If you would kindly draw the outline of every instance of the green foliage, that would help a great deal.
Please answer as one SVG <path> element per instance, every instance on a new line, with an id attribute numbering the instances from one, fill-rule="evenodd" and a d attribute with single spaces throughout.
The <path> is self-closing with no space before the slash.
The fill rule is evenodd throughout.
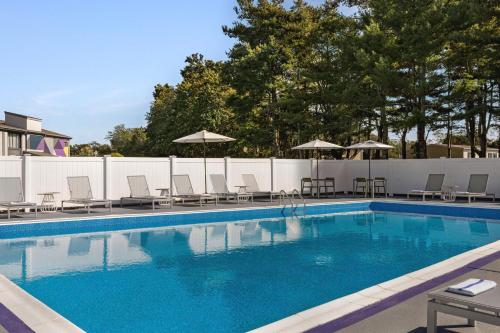
<path id="1" fill-rule="evenodd" d="M 112 150 L 114 153 L 118 153 L 123 156 L 134 156 L 132 157 L 145 156 L 146 154 L 146 131 L 142 128 L 126 128 L 123 124 L 115 126 L 113 131 L 108 132 L 106 139 L 110 141 Z"/>
<path id="2" fill-rule="evenodd" d="M 106 144 L 101 144 L 97 142 L 93 141 L 93 142 L 86 144 L 75 144 L 70 146 L 70 152 L 71 156 L 102 156 L 111 154 L 111 149 L 110 145 Z"/>
<path id="3" fill-rule="evenodd" d="M 292 157 L 299 153 L 289 150 L 293 146 L 318 138 L 346 145 L 375 136 L 378 141 L 389 142 L 390 137 L 399 136 L 402 156 L 413 150 L 417 158 L 426 158 L 426 141 L 431 133 L 443 133 L 453 136 L 453 131 L 464 132 L 468 142 L 480 156 L 484 156 L 491 135 L 499 126 L 500 29 L 498 22 L 500 6 L 496 1 L 440 0 L 370 0 L 328 1 L 316 6 L 297 0 L 289 7 L 281 0 L 237 0 L 237 20 L 230 26 L 223 26 L 223 32 L 236 42 L 228 52 L 228 60 L 223 62 L 208 61 L 198 54 L 190 55 L 182 72 L 182 81 L 177 86 L 157 85 L 153 94 L 154 100 L 147 116 L 146 147 L 141 143 L 139 152 L 163 156 L 174 154 L 180 156 L 200 155 L 201 146 L 174 144 L 173 139 L 205 129 L 237 138 L 235 143 L 209 146 L 209 156 L 263 156 Z M 128 155 L 132 146 L 120 142 L 131 142 L 127 135 L 115 129 L 118 136 L 112 143 L 113 149 Z M 354 16 L 344 16 L 337 10 L 340 2 L 358 6 L 359 12 Z M 407 136 L 415 132 L 417 139 L 414 150 L 406 149 Z"/>
<path id="4" fill-rule="evenodd" d="M 200 54 L 194 54 L 186 59 L 186 66 L 181 73 L 184 80 L 174 88 L 168 85 L 157 85 L 153 94 L 154 98 L 150 111 L 147 116 L 148 124 L 146 130 L 149 140 L 149 147 L 151 154 L 159 156 L 167 156 L 173 154 L 179 156 L 185 156 L 200 155 L 202 149 L 201 145 L 188 145 L 176 144 L 171 141 L 204 129 L 215 132 L 222 133 L 228 136 L 236 135 L 237 128 L 233 110 L 226 104 L 235 91 L 222 80 L 223 63 L 206 60 Z M 210 144 L 207 151 L 213 156 L 224 156 L 230 153 L 238 145 L 226 144 L 222 145 L 216 144 Z"/>

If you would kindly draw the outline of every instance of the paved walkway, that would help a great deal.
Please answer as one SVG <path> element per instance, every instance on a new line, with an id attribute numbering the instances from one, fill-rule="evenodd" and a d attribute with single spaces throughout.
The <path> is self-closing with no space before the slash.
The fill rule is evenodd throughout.
<path id="1" fill-rule="evenodd" d="M 242 208 L 277 206 L 281 205 L 277 197 L 272 203 L 267 200 L 256 200 L 253 204 L 247 203 L 236 204 L 232 202 L 228 203 L 224 200 L 220 201 L 219 205 L 215 206 L 212 202 L 200 207 L 197 202 L 182 204 L 177 204 L 171 208 L 167 206 L 162 207 L 153 211 L 148 203 L 142 206 L 134 205 L 127 205 L 122 208 L 117 205 L 114 206 L 111 214 L 108 209 L 99 207 L 93 208 L 90 215 L 83 209 L 65 208 L 64 212 L 59 211 L 55 212 L 39 212 L 38 220 L 49 219 L 89 217 L 95 217 L 111 215 L 123 215 L 149 213 L 174 212 L 183 212 L 204 210 Z M 338 195 L 336 198 L 306 199 L 306 204 L 344 202 L 349 201 L 363 201 L 367 200 L 408 202 L 419 203 L 419 200 L 407 200 L 406 197 L 378 198 L 373 199 L 361 197 L 344 196 Z M 11 221 L 7 220 L 7 214 L 0 211 L 0 224 L 7 222 L 31 220 L 35 218 L 34 213 L 25 213 L 17 214 L 13 211 Z M 478 201 L 471 204 L 471 206 L 491 207 L 500 208 L 500 203 L 490 201 Z M 435 203 L 444 204 L 442 200 L 428 200 L 424 203 Z M 463 204 L 468 205 L 466 201 L 458 201 L 454 203 L 444 203 L 449 205 Z"/>
<path id="2" fill-rule="evenodd" d="M 413 333 L 426 333 L 426 321 L 427 291 L 365 319 L 353 325 L 338 331 L 342 333 L 373 333 L 377 332 L 392 333 L 400 333 L 404 332 Z M 468 333 L 476 332 L 481 333 L 500 332 L 500 328 L 479 322 L 478 321 L 476 327 L 467 327 L 465 319 L 459 318 L 444 314 L 438 314 L 438 323 L 439 327 L 438 332 L 449 333 L 453 332 Z M 482 267 L 471 266 L 474 270 L 464 275 L 446 282 L 432 290 L 462 281 L 468 278 L 477 278 L 493 280 L 500 286 L 500 260 L 496 260 Z"/>

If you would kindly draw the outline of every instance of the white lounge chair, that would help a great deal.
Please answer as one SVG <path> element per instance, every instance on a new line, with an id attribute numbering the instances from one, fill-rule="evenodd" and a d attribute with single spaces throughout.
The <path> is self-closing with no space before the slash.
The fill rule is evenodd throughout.
<path id="1" fill-rule="evenodd" d="M 271 202 L 273 201 L 273 197 L 279 196 L 281 192 L 266 191 L 262 191 L 259 187 L 255 177 L 254 174 L 242 174 L 242 178 L 244 183 L 246 192 L 252 193 L 254 198 L 257 197 L 262 197 L 269 196 Z"/>
<path id="2" fill-rule="evenodd" d="M 224 198 L 227 200 L 234 199 L 239 204 L 242 199 L 246 201 L 250 200 L 253 204 L 253 194 L 248 192 L 230 192 L 227 186 L 227 183 L 224 174 L 211 174 L 210 177 L 215 196 L 216 195 L 220 198 L 218 199 Z"/>
<path id="3" fill-rule="evenodd" d="M 433 333 L 437 332 L 437 313 L 439 312 L 467 319 L 468 326 L 475 326 L 475 321 L 483 322 L 500 327 L 500 288 L 497 287 L 493 289 L 472 297 L 468 296 L 460 295 L 448 292 L 445 287 L 429 293 L 428 295 L 427 316 L 427 333 Z"/>
<path id="4" fill-rule="evenodd" d="M 67 177 L 67 180 L 70 193 L 70 200 L 63 200 L 61 203 L 61 211 L 64 211 L 64 203 L 66 202 L 76 204 L 81 204 L 87 209 L 87 213 L 91 214 L 90 213 L 90 207 L 100 205 L 108 206 L 111 213 L 112 209 L 112 204 L 111 200 L 101 199 L 94 199 L 89 179 L 87 176 L 78 176 L 74 177 Z"/>
<path id="5" fill-rule="evenodd" d="M 218 196 L 213 194 L 195 194 L 190 179 L 189 175 L 173 175 L 173 182 L 176 190 L 176 194 L 171 197 L 182 199 L 183 204 L 186 199 L 199 200 L 200 206 L 202 206 L 203 202 L 207 202 L 211 200 L 214 200 L 216 206 L 218 203 Z"/>
<path id="6" fill-rule="evenodd" d="M 163 196 L 152 196 L 150 193 L 148 184 L 145 175 L 138 175 L 136 176 L 127 176 L 129 186 L 130 190 L 130 197 L 122 197 L 120 200 L 120 206 L 122 207 L 124 201 L 138 201 L 141 206 L 143 202 L 151 202 L 153 211 L 155 208 L 155 204 L 160 204 L 170 202 L 169 197 Z"/>
<path id="7" fill-rule="evenodd" d="M 17 177 L 0 177 L 0 208 L 3 208 L 7 210 L 7 216 L 9 220 L 11 217 L 11 210 L 19 211 L 21 209 L 35 209 L 35 217 L 37 217 L 38 207 L 36 203 L 26 202 L 24 196 L 22 185 L 21 178 Z"/>
<path id="8" fill-rule="evenodd" d="M 470 204 L 472 199 L 479 197 L 491 197 L 494 202 L 495 200 L 495 194 L 492 193 L 490 194 L 487 193 L 487 187 L 489 175 L 487 174 L 471 174 L 470 177 L 467 191 L 458 191 L 454 193 L 458 197 L 467 197 Z"/>
<path id="9" fill-rule="evenodd" d="M 407 198 L 409 199 L 411 195 L 421 195 L 424 202 L 427 195 L 431 195 L 433 199 L 435 195 L 441 195 L 445 176 L 444 174 L 429 174 L 428 176 L 426 185 L 424 190 L 413 190 L 407 193 Z"/>

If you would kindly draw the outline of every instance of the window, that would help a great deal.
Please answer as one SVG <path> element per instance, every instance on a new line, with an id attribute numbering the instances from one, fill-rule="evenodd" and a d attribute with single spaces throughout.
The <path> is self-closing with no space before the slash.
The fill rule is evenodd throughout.
<path id="1" fill-rule="evenodd" d="M 8 155 L 14 155 L 18 156 L 21 155 L 21 135 L 16 133 L 8 133 Z"/>
<path id="2" fill-rule="evenodd" d="M 43 137 L 40 135 L 30 134 L 29 136 L 28 145 L 28 149 L 31 150 L 39 150 L 43 151 L 43 145 L 40 147 L 41 144 L 43 144 L 42 139 L 43 141 Z"/>
<path id="3" fill-rule="evenodd" d="M 488 152 L 487 157 L 490 158 L 498 158 L 498 153 L 494 152 Z"/>
<path id="4" fill-rule="evenodd" d="M 16 149 L 17 148 L 21 148 L 21 139 L 20 134 L 14 133 L 8 133 L 8 148 L 12 148 Z"/>

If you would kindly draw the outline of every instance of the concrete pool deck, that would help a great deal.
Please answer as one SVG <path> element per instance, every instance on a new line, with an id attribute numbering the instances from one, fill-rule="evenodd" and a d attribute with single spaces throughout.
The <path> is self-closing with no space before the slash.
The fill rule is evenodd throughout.
<path id="1" fill-rule="evenodd" d="M 300 332 L 309 330 L 313 332 L 329 332 L 341 330 L 347 332 L 424 332 L 426 313 L 426 295 L 428 290 L 437 288 L 440 283 L 446 285 L 448 280 L 461 280 L 478 270 L 476 277 L 484 277 L 478 273 L 488 274 L 500 271 L 500 240 L 422 269 L 319 306 L 256 330 L 262 332 Z M 253 205 L 246 203 L 238 205 L 234 204 L 207 205 L 202 207 L 191 205 L 177 206 L 152 211 L 150 206 L 115 208 L 112 213 L 100 208 L 90 215 L 81 210 L 40 214 L 36 221 L 51 220 L 55 222 L 59 220 L 85 219 L 106 216 L 121 216 L 153 213 L 158 214 L 201 211 L 242 208 L 262 208 L 280 205 L 276 202 L 257 202 Z M 4 303 L 14 314 L 36 332 L 45 332 L 39 327 L 34 327 L 29 311 L 19 312 L 15 305 L 7 304 L 3 300 L 0 285 L 0 303 Z M 482 201 L 469 205 L 464 202 L 446 203 L 439 201 L 427 201 L 423 204 L 436 205 L 462 205 L 466 207 L 479 207 L 500 209 L 500 205 L 486 201 Z M 361 198 L 353 198 L 349 196 L 336 199 L 308 199 L 306 204 L 323 203 L 339 203 L 373 201 L 373 199 Z M 28 222 L 34 218 L 32 214 L 24 215 L 8 220 L 0 215 L 0 225 L 22 222 Z M 55 314 L 43 309 L 44 305 L 33 298 L 30 304 L 40 303 L 41 307 L 37 312 L 45 312 L 49 315 L 44 320 L 52 325 Z M 397 297 L 400 293 L 428 282 L 427 289 L 418 289 L 406 298 Z M 374 200 L 401 203 L 423 203 L 419 201 L 386 198 Z M 446 332 L 472 332 L 470 328 L 458 327 L 448 327 Z M 499 328 L 486 327 L 486 332 L 500 332 Z M 451 320 L 452 323 L 462 324 L 466 321 Z M 489 263 L 481 262 L 485 257 L 491 259 Z M 423 317 L 412 314 L 419 311 L 423 313 Z M 56 332 L 55 327 L 51 326 L 52 330 L 45 331 Z M 449 316 L 443 316 L 443 323 Z M 384 307 L 379 306 L 384 302 Z M 498 258 L 492 258 L 496 254 Z M 396 302 L 390 303 L 396 298 Z"/>
<path id="2" fill-rule="evenodd" d="M 252 204 L 248 202 L 243 202 L 239 204 L 231 202 L 222 201 L 216 206 L 213 204 L 206 204 L 201 207 L 195 203 L 180 204 L 176 204 L 171 208 L 167 206 L 161 206 L 153 211 L 148 203 L 142 206 L 134 205 L 127 205 L 122 208 L 118 205 L 113 208 L 111 213 L 107 208 L 98 207 L 94 208 L 89 215 L 84 209 L 78 209 L 71 207 L 65 208 L 64 212 L 59 211 L 53 212 L 39 212 L 36 219 L 34 213 L 20 213 L 12 212 L 12 218 L 8 221 L 6 213 L 0 211 L 0 225 L 17 221 L 23 222 L 35 220 L 39 220 L 93 218 L 105 216 L 115 216 L 145 214 L 153 214 L 202 211 L 213 210 L 221 210 L 245 208 L 263 208 L 267 207 L 280 206 L 280 202 L 277 199 L 272 202 L 266 201 L 256 201 Z M 337 195 L 337 198 L 305 199 L 306 205 L 317 204 L 373 201 L 424 204 L 436 204 L 449 206 L 452 205 L 468 207 L 496 208 L 500 209 L 500 203 L 489 200 L 479 200 L 470 204 L 463 200 L 454 202 L 445 202 L 439 199 L 422 201 L 413 199 L 406 199 L 406 197 L 391 197 L 387 198 L 379 197 L 373 198 L 355 197 L 344 195 Z M 296 203 L 302 205 L 301 201 L 297 198 Z"/>
<path id="3" fill-rule="evenodd" d="M 427 303 L 427 292 L 423 292 L 409 299 L 369 317 L 338 331 L 344 333 L 360 333 L 377 332 L 398 333 L 402 332 L 421 333 L 426 333 Z M 476 327 L 467 327 L 465 319 L 443 314 L 438 314 L 438 332 L 448 332 L 467 333 L 477 332 L 485 333 L 500 332 L 500 327 L 496 327 L 485 323 L 476 322 Z M 452 284 L 460 282 L 468 278 L 476 278 L 494 280 L 500 287 L 500 258 L 483 266 L 471 264 L 467 265 L 467 268 L 472 269 L 468 273 L 461 275 L 432 288 L 432 290 Z"/>

